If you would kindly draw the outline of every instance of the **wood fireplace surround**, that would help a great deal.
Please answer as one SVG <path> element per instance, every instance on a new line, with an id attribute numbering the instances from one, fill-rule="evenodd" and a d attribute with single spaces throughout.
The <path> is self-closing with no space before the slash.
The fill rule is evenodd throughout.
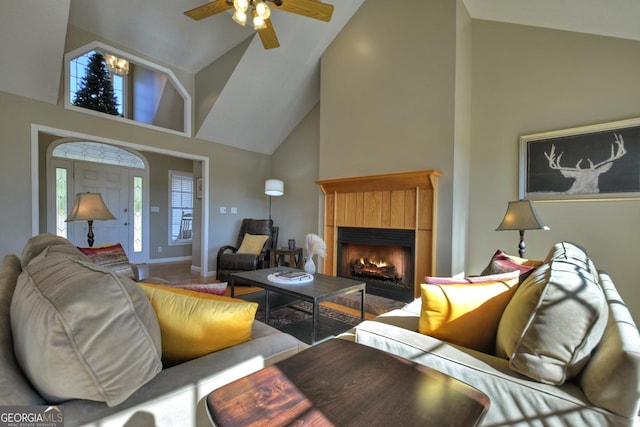
<path id="1" fill-rule="evenodd" d="M 411 230 L 415 230 L 414 271 L 414 297 L 420 297 L 420 283 L 424 282 L 424 276 L 435 274 L 437 209 L 437 182 L 442 173 L 437 169 L 323 180 L 316 181 L 324 193 L 324 238 L 327 245 L 327 253 L 323 269 L 324 274 L 337 275 L 337 258 L 338 228 L 343 227 L 354 227 Z"/>

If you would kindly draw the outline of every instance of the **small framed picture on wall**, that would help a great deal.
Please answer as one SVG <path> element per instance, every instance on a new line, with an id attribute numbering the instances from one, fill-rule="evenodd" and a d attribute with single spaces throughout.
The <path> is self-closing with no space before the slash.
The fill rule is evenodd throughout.
<path id="1" fill-rule="evenodd" d="M 519 186 L 520 198 L 539 200 L 611 199 L 622 198 L 640 198 L 640 118 L 555 131 L 520 136 L 520 179 Z"/>

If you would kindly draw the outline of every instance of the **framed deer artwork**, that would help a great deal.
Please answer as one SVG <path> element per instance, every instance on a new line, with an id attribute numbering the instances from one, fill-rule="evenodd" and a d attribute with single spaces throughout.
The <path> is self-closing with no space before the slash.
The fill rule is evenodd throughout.
<path id="1" fill-rule="evenodd" d="M 548 132 L 520 136 L 520 198 L 539 200 L 609 199 L 624 198 L 640 198 L 640 118 Z"/>

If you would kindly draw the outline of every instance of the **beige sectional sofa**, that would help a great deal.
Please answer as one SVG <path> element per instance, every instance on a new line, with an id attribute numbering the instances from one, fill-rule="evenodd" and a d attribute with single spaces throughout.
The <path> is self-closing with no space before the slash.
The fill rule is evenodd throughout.
<path id="1" fill-rule="evenodd" d="M 207 415 L 204 398 L 213 389 L 297 353 L 307 346 L 293 337 L 258 321 L 249 324 L 251 335 L 248 341 L 169 367 L 163 366 L 159 324 L 152 307 L 145 294 L 134 281 L 94 264 L 66 240 L 46 234 L 31 238 L 20 255 L 6 255 L 0 269 L 0 406 L 42 405 L 58 404 L 63 410 L 65 426 L 182 426 L 211 425 Z M 210 331 L 219 334 L 225 331 Z"/>
<path id="2" fill-rule="evenodd" d="M 480 424 L 487 426 L 632 426 L 638 413 L 640 402 L 640 336 L 629 312 L 608 275 L 598 271 L 582 249 L 570 243 L 564 242 L 554 245 L 545 261 L 520 283 L 504 309 L 495 334 L 495 351 L 490 354 L 451 343 L 420 332 L 426 315 L 422 297 L 404 307 L 381 315 L 374 320 L 366 321 L 339 337 L 384 350 L 446 373 L 485 392 L 491 400 L 490 408 Z M 486 304 L 476 310 L 486 310 Z"/>

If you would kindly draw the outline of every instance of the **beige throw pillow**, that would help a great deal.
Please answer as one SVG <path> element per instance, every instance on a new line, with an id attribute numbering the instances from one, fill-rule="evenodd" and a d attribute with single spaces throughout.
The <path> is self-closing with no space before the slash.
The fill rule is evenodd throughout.
<path id="1" fill-rule="evenodd" d="M 40 394 L 50 403 L 57 403 L 76 398 L 105 402 L 111 407 L 122 402 L 161 370 L 161 339 L 158 321 L 151 305 L 144 292 L 131 280 L 94 264 L 69 255 L 67 246 L 51 246 L 33 259 L 19 276 L 11 304 L 11 323 L 16 358 L 23 371 Z"/>
<path id="2" fill-rule="evenodd" d="M 608 308 L 601 287 L 593 279 L 589 271 L 578 265 L 565 260 L 554 260 L 534 270 L 528 278 L 521 284 L 504 311 L 498 327 L 496 355 L 509 359 L 509 368 L 540 382 L 559 385 L 578 374 L 586 364 L 592 351 L 600 340 L 604 332 L 608 315 Z"/>

